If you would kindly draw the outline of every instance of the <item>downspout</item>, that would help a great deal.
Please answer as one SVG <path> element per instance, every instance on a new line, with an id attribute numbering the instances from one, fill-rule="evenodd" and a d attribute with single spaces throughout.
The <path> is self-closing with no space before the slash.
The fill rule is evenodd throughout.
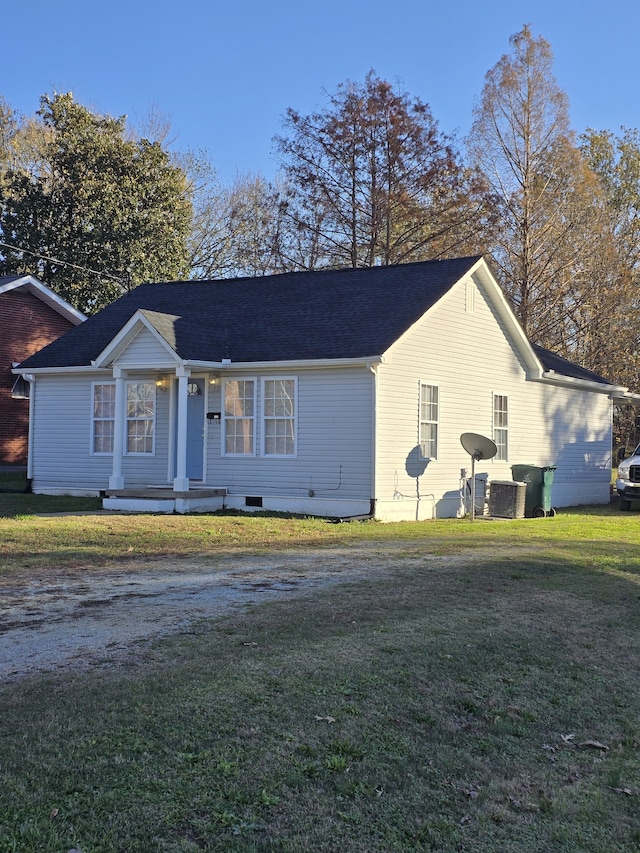
<path id="1" fill-rule="evenodd" d="M 372 424 L 371 433 L 372 446 L 371 451 L 371 467 L 370 506 L 369 517 L 374 519 L 376 510 L 376 502 L 377 498 L 376 493 L 377 463 L 377 412 L 378 380 L 377 363 L 369 362 L 367 366 L 373 376 L 372 412 L 371 423 Z"/>
<path id="2" fill-rule="evenodd" d="M 27 492 L 32 492 L 33 470 L 33 458 L 35 410 L 36 381 L 34 375 L 27 375 L 23 374 L 24 378 L 30 383 L 29 404 L 28 432 L 27 453 L 27 470 L 26 474 L 27 486 Z"/>

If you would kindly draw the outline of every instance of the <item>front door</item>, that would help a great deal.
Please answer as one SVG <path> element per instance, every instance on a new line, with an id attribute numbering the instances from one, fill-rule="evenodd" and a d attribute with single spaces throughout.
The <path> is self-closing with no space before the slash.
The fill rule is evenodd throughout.
<path id="1" fill-rule="evenodd" d="M 186 474 L 189 479 L 198 480 L 203 480 L 204 433 L 205 423 L 205 380 L 201 378 L 190 378 L 187 387 L 187 437 L 186 460 Z"/>

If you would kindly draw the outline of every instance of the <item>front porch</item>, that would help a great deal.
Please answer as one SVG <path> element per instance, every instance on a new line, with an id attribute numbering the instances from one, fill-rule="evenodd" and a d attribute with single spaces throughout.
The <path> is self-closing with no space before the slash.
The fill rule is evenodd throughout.
<path id="1" fill-rule="evenodd" d="M 180 491 L 171 486 L 150 486 L 142 488 L 107 489 L 103 501 L 103 508 L 115 511 L 149 513 L 168 513 L 213 512 L 223 509 L 228 489 L 221 487 L 198 487 Z"/>

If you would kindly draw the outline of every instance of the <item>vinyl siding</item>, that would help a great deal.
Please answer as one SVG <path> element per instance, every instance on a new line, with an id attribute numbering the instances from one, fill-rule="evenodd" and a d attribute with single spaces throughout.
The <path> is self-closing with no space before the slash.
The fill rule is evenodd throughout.
<path id="1" fill-rule="evenodd" d="M 49 375 L 36 377 L 33 403 L 35 407 L 34 430 L 32 440 L 32 452 L 33 490 L 38 491 L 52 489 L 71 492 L 97 492 L 106 488 L 112 467 L 112 456 L 95 456 L 91 455 L 92 378 L 65 375 Z M 109 381 L 109 377 L 103 377 L 103 381 Z"/>
<path id="2" fill-rule="evenodd" d="M 97 493 L 107 488 L 113 465 L 112 455 L 94 455 L 91 451 L 92 429 L 92 405 L 93 381 L 112 381 L 110 375 L 40 375 L 36 380 L 34 397 L 35 413 L 32 446 L 33 491 L 53 491 L 72 493 Z M 154 455 L 123 456 L 123 473 L 128 486 L 167 483 L 167 471 L 169 394 L 156 393 L 156 432 L 155 451 Z M 130 375 L 129 380 L 146 379 L 141 375 Z"/>
<path id="3" fill-rule="evenodd" d="M 231 494 L 308 496 L 310 490 L 319 498 L 333 497 L 370 501 L 372 488 L 371 473 L 372 447 L 372 404 L 373 376 L 364 366 L 359 368 L 303 371 L 297 372 L 297 456 L 290 458 L 270 458 L 261 456 L 262 405 L 260 380 L 263 376 L 277 377 L 279 373 L 251 374 L 228 373 L 226 378 L 256 378 L 258 393 L 256 419 L 257 455 L 249 457 L 221 456 L 221 422 L 208 422 L 207 480 L 209 484 L 226 486 Z M 215 411 L 222 411 L 221 394 L 219 390 L 208 399 Z M 292 376 L 289 371 L 281 376 Z"/>
<path id="4" fill-rule="evenodd" d="M 175 360 L 168 349 L 144 326 L 128 345 L 125 350 L 116 361 L 116 363 L 157 366 L 155 365 L 163 365 Z"/>
<path id="5" fill-rule="evenodd" d="M 551 501 L 558 506 L 608 500 L 611 439 L 611 406 L 606 394 L 583 392 L 528 380 L 519 352 L 479 286 L 476 290 L 473 313 L 466 313 L 467 296 L 464 281 L 452 289 L 389 353 L 387 361 L 379 370 L 376 497 L 381 518 L 455 516 L 460 505 L 461 469 L 471 469 L 471 461 L 459 442 L 462 432 L 473 432 L 492 437 L 493 393 L 508 395 L 509 416 L 509 452 L 507 461 L 484 461 L 476 464 L 476 474 L 486 473 L 490 480 L 510 480 L 512 464 L 557 465 Z M 439 386 L 439 458 L 429 461 L 423 473 L 417 473 L 411 461 L 416 459 L 418 439 L 418 399 L 420 381 Z"/>

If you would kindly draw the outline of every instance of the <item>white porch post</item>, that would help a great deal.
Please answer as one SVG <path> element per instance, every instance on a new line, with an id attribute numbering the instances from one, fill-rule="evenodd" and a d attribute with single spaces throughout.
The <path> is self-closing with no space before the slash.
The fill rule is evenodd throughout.
<path id="1" fill-rule="evenodd" d="M 114 368 L 115 390 L 114 433 L 114 439 L 112 469 L 112 473 L 109 479 L 109 489 L 124 489 L 124 478 L 122 474 L 122 459 L 124 448 L 123 442 L 124 436 L 125 406 L 125 385 L 123 372 L 121 368 Z"/>
<path id="2" fill-rule="evenodd" d="M 186 473 L 187 455 L 187 388 L 190 371 L 186 370 L 178 370 L 177 413 L 176 456 L 176 475 L 173 482 L 174 491 L 189 491 L 189 480 Z"/>

